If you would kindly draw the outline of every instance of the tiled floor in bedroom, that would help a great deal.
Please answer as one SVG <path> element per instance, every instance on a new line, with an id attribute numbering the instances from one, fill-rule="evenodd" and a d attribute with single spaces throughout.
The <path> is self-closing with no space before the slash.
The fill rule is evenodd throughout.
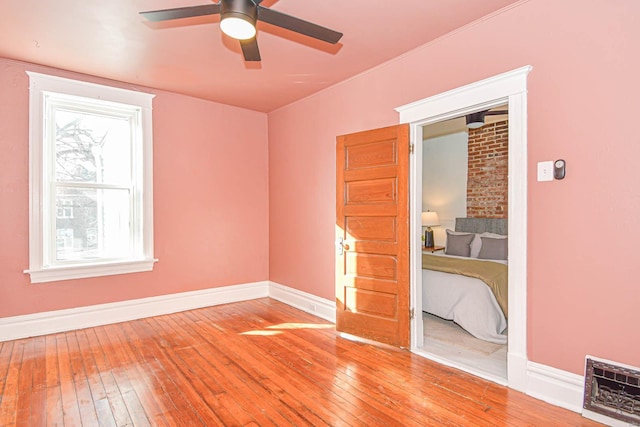
<path id="1" fill-rule="evenodd" d="M 465 365 L 476 371 L 481 371 L 492 377 L 502 378 L 505 382 L 507 378 L 507 345 L 496 344 L 477 339 L 453 322 L 423 312 L 424 332 L 424 341 L 423 350 L 449 361 L 454 365 Z"/>

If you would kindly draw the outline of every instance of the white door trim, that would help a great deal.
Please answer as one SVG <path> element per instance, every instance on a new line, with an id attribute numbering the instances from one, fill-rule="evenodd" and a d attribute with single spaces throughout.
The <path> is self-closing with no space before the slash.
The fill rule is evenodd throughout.
<path id="1" fill-rule="evenodd" d="M 505 73 L 396 108 L 400 116 L 400 123 L 409 123 L 414 152 L 410 162 L 410 229 L 416 231 L 411 233 L 410 240 L 411 248 L 419 248 L 421 244 L 421 225 L 419 221 L 422 207 L 422 126 L 457 117 L 482 109 L 486 109 L 508 103 L 509 125 L 508 229 L 509 237 L 509 296 L 508 387 L 525 392 L 527 383 L 527 156 L 527 75 L 533 69 L 530 65 Z M 421 250 L 411 251 L 411 306 L 420 314 L 422 307 Z M 423 344 L 422 316 L 416 315 L 411 323 L 411 351 L 417 351 Z"/>

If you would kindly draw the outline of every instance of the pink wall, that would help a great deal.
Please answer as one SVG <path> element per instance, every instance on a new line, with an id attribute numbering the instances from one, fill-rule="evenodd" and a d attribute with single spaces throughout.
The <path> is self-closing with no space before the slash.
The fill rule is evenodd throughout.
<path id="1" fill-rule="evenodd" d="M 640 367 L 640 343 L 637 339 L 637 314 L 640 307 L 640 282 L 634 268 L 637 263 L 640 238 L 640 187 L 638 183 L 639 142 L 637 135 L 639 85 L 637 81 L 640 3 L 634 0 L 602 2 L 532 0 L 485 20 L 477 22 L 386 64 L 269 115 L 270 257 L 270 280 L 330 299 L 334 299 L 335 135 L 398 123 L 395 107 L 529 64 L 534 68 L 529 77 L 529 148 L 528 341 L 529 360 L 580 374 L 587 353 Z M 535 173 L 537 161 L 567 159 L 567 178 L 563 181 L 537 183 Z"/>
<path id="2" fill-rule="evenodd" d="M 23 270 L 28 268 L 28 84 L 27 70 L 110 84 L 114 83 L 38 66 L 0 59 L 0 317 L 11 316 L 259 281 L 268 279 L 268 195 L 267 118 L 265 114 L 156 90 L 141 89 L 154 94 L 154 188 L 155 256 L 159 261 L 152 272 L 37 284 L 32 285 Z"/>

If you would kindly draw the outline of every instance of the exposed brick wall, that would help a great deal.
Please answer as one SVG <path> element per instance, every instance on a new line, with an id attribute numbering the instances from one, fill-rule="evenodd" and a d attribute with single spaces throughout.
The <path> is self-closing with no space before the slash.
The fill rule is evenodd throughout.
<path id="1" fill-rule="evenodd" d="M 467 214 L 468 218 L 507 218 L 508 206 L 508 121 L 502 121 L 483 126 L 477 129 L 469 129 L 468 150 Z"/>

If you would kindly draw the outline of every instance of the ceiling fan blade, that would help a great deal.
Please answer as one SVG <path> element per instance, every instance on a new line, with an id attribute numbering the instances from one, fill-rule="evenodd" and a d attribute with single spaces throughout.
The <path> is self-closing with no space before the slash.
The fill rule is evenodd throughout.
<path id="1" fill-rule="evenodd" d="M 138 13 L 150 21 L 156 22 L 177 19 L 200 16 L 219 14 L 221 9 L 220 3 L 213 4 L 178 8 L 143 12 Z"/>
<path id="2" fill-rule="evenodd" d="M 495 110 L 493 111 L 487 111 L 483 114 L 486 115 L 504 115 L 508 114 L 508 110 Z"/>
<path id="3" fill-rule="evenodd" d="M 343 35 L 343 34 L 319 25 L 264 7 L 258 6 L 257 10 L 258 14 L 258 19 L 276 26 L 283 28 L 314 38 L 333 44 L 337 43 Z"/>
<path id="4" fill-rule="evenodd" d="M 261 59 L 256 37 L 245 40 L 240 40 L 241 47 L 244 55 L 245 61 L 261 61 Z"/>

